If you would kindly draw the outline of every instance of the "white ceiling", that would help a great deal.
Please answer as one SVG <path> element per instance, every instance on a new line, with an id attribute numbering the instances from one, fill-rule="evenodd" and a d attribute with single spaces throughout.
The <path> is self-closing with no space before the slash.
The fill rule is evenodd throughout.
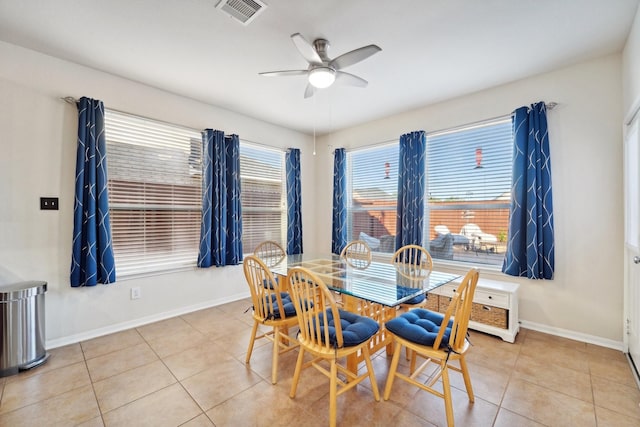
<path id="1" fill-rule="evenodd" d="M 306 133 L 325 133 L 551 70 L 563 66 L 622 50 L 640 0 L 266 0 L 267 8 L 248 26 L 242 25 L 215 8 L 219 0 L 0 0 L 0 40 L 35 50 Z M 304 77 L 262 77 L 258 72 L 288 69 L 304 69 L 307 65 L 289 38 L 298 31 L 310 41 L 322 37 L 332 43 L 328 55 L 333 57 L 368 44 L 377 44 L 383 51 L 345 70 L 370 81 L 366 89 L 335 85 L 308 99 L 303 98 L 306 81 Z"/>

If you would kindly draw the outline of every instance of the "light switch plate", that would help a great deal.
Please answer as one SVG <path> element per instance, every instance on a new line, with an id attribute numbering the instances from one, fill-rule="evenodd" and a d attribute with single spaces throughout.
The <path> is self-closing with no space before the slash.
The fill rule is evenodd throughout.
<path id="1" fill-rule="evenodd" d="M 41 197 L 40 200 L 40 209 L 43 210 L 58 210 L 59 208 L 59 199 L 56 197 Z"/>

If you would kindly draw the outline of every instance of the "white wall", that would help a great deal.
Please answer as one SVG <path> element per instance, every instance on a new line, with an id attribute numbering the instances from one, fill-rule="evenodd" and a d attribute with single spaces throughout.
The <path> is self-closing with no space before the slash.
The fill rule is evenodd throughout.
<path id="1" fill-rule="evenodd" d="M 636 108 L 640 107 L 640 7 L 638 7 L 633 25 L 626 43 L 623 53 L 623 112 L 627 117 L 631 112 L 632 107 Z"/>
<path id="2" fill-rule="evenodd" d="M 318 234 L 320 248 L 330 249 L 332 169 L 333 161 L 330 149 L 339 147 L 352 148 L 398 138 L 403 133 L 424 128 L 427 132 L 508 114 L 518 107 L 542 100 L 559 102 L 558 107 L 548 113 L 552 163 L 556 248 L 555 279 L 550 281 L 533 281 L 514 278 L 495 272 L 482 271 L 481 276 L 520 282 L 520 319 L 530 326 L 622 348 L 623 272 L 623 215 L 621 131 L 622 116 L 621 55 L 613 55 L 437 104 L 335 133 L 322 139 L 323 148 L 319 150 L 316 181 L 319 228 L 327 230 Z"/>
<path id="3" fill-rule="evenodd" d="M 199 129 L 213 128 L 239 134 L 241 138 L 281 148 L 294 147 L 301 148 L 304 246 L 310 249 L 316 238 L 315 217 L 316 205 L 313 197 L 314 159 L 311 153 L 311 137 L 104 73 L 0 42 L 0 148 L 0 285 L 26 280 L 44 280 L 48 282 L 46 301 L 46 337 L 49 348 L 187 311 L 228 301 L 248 294 L 240 266 L 191 270 L 85 288 L 70 288 L 69 283 L 77 122 L 77 108 L 60 100 L 63 96 L 86 96 L 103 100 L 106 107 Z M 39 211 L 40 196 L 60 197 L 60 211 Z M 128 292 L 132 286 L 140 286 L 142 299 L 131 301 Z"/>
<path id="4" fill-rule="evenodd" d="M 68 284 L 72 223 L 74 166 L 77 121 L 75 107 L 60 101 L 61 96 L 88 96 L 104 100 L 107 107 L 197 128 L 214 127 L 239 134 L 243 138 L 282 148 L 292 146 L 302 149 L 304 251 L 329 251 L 331 234 L 332 147 L 355 147 L 398 138 L 401 133 L 419 129 L 436 130 L 506 114 L 517 107 L 541 100 L 559 102 L 559 106 L 549 113 L 553 176 L 556 237 L 556 273 L 554 281 L 527 281 L 484 271 L 482 275 L 520 282 L 520 319 L 531 325 L 595 339 L 614 346 L 622 341 L 623 248 L 621 123 L 623 114 L 622 75 L 622 55 L 614 55 L 341 131 L 320 139 L 317 156 L 311 156 L 311 137 L 156 89 L 0 42 L 0 148 L 0 285 L 14 281 L 40 279 L 50 283 L 46 298 L 47 346 L 55 346 L 228 300 L 247 294 L 240 267 L 211 268 L 117 282 L 113 285 L 73 289 Z M 37 204 L 41 196 L 60 196 L 60 211 L 40 211 Z M 131 302 L 128 290 L 133 286 L 141 286 L 143 298 Z M 637 70 L 632 85 L 638 87 Z M 633 34 L 638 33 L 637 16 Z"/>

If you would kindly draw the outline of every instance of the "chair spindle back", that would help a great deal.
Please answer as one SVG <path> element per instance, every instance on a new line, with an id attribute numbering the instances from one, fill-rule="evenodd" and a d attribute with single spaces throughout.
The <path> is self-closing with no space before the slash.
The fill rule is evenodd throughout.
<path id="1" fill-rule="evenodd" d="M 301 267 L 296 267 L 289 270 L 287 278 L 290 293 L 298 316 L 300 332 L 298 340 L 301 344 L 306 345 L 320 351 L 330 351 L 334 348 L 333 341 L 338 349 L 343 347 L 343 339 L 342 330 L 339 320 L 339 311 L 333 294 L 322 280 L 310 271 Z M 329 322 L 322 321 L 326 315 L 326 311 L 331 311 L 335 324 L 335 337 L 330 337 Z M 324 325 L 320 331 L 318 325 Z"/>
<path id="2" fill-rule="evenodd" d="M 261 259 L 254 255 L 248 255 L 243 262 L 244 273 L 250 289 L 254 312 L 254 316 L 258 317 L 264 320 L 274 318 L 274 313 L 285 313 L 284 307 L 281 296 L 281 291 L 278 283 L 269 269 Z"/>

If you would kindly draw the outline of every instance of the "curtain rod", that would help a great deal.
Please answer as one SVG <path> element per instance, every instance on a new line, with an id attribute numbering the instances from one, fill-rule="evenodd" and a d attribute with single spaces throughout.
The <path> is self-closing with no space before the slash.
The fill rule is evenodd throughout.
<path id="1" fill-rule="evenodd" d="M 151 120 L 168 125 L 178 127 L 187 130 L 201 133 L 205 129 L 197 129 L 163 120 L 143 116 L 105 106 L 105 110 L 107 110 L 129 116 L 137 118 L 143 120 Z M 76 105 L 79 100 L 71 96 L 59 98 L 69 104 Z"/>
<path id="2" fill-rule="evenodd" d="M 437 130 L 429 131 L 425 131 L 426 135 L 431 135 L 455 130 L 472 126 L 479 125 L 489 122 L 507 118 L 513 116 L 513 113 L 503 115 L 464 124 L 452 127 Z M 371 148 L 382 145 L 399 141 L 399 136 L 398 138 L 382 141 L 377 142 L 353 148 L 346 149 L 346 151 L 358 150 L 363 149 Z M 558 102 L 546 102 L 545 105 L 547 108 L 547 110 L 552 110 L 558 106 Z"/>
<path id="3" fill-rule="evenodd" d="M 108 107 L 104 107 L 107 109 L 115 112 L 132 116 L 137 117 L 141 119 L 148 120 L 152 120 L 189 130 L 199 132 L 204 131 L 177 124 L 165 121 L 142 116 L 119 110 Z M 239 136 L 240 140 L 251 144 L 256 145 L 273 150 L 285 152 L 288 148 L 277 147 L 262 143 L 253 141 L 243 138 Z M 64 97 L 59 98 L 69 104 L 76 105 L 79 100 L 71 96 Z"/>
<path id="4" fill-rule="evenodd" d="M 344 149 L 348 152 L 353 150 L 357 150 L 373 148 L 379 146 L 388 144 L 396 142 L 398 142 L 399 138 L 395 138 L 393 139 L 386 140 L 384 141 L 380 141 L 373 143 L 356 147 L 352 148 Z M 332 152 L 336 149 L 332 149 L 331 152 Z"/>
<path id="5" fill-rule="evenodd" d="M 513 117 L 513 113 L 504 115 L 469 123 L 448 128 L 426 132 L 428 134 L 435 134 L 472 126 L 509 117 Z M 396 142 L 398 138 L 377 142 L 367 145 L 359 146 L 354 149 L 361 149 L 372 148 L 377 146 Z M 242 140 L 249 143 L 277 150 L 280 149 L 285 152 L 288 148 L 283 149 L 280 147 L 275 147 L 270 145 L 249 140 L 244 138 L 239 138 Z M 70 96 L 62 97 L 60 99 L 70 104 L 75 104 L 79 101 L 75 98 Z M 552 110 L 559 105 L 557 102 L 552 101 L 544 103 L 548 110 Z M 124 114 L 135 115 L 130 113 L 110 108 L 108 109 Z M 180 126 L 173 123 L 165 122 L 175 126 Z M 149 119 L 149 118 L 141 116 L 136 116 L 145 119 Z M 348 149 L 345 151 L 350 151 L 353 149 Z M 189 129 L 188 127 L 182 126 L 183 127 Z M 331 152 L 335 151 L 330 149 Z"/>
<path id="6" fill-rule="evenodd" d="M 268 149 L 276 151 L 280 151 L 285 152 L 294 147 L 286 147 L 286 148 L 274 146 L 263 143 L 257 142 L 240 137 L 239 137 L 241 141 L 243 141 L 250 144 L 259 146 Z"/>

